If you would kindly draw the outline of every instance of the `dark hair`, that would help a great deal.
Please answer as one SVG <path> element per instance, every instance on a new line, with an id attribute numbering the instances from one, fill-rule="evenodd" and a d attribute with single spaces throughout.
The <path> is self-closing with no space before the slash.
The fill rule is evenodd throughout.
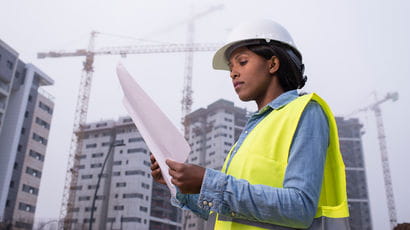
<path id="1" fill-rule="evenodd" d="M 274 42 L 270 42 L 270 43 L 254 45 L 247 45 L 246 47 L 253 52 L 262 57 L 268 60 L 274 56 L 278 57 L 280 62 L 280 66 L 277 72 L 277 76 L 279 77 L 279 82 L 283 89 L 286 91 L 303 88 L 307 79 L 307 77 L 303 75 L 304 69 L 303 64 L 298 67 L 294 61 L 293 61 L 288 52 L 293 52 L 299 60 L 301 64 L 302 63 L 302 59 L 301 55 L 297 52 L 295 52 L 289 47 L 280 43 Z"/>

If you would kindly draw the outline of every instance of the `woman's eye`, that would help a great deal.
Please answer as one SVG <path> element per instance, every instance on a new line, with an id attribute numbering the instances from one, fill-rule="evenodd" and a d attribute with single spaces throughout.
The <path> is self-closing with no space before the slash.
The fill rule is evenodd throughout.
<path id="1" fill-rule="evenodd" d="M 247 60 L 245 61 L 241 61 L 238 63 L 242 66 L 245 66 L 243 65 L 247 64 L 248 61 Z"/>

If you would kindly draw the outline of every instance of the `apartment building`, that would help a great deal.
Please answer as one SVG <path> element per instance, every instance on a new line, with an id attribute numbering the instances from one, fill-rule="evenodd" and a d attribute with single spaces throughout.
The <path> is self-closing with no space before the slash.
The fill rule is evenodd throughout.
<path id="1" fill-rule="evenodd" d="M 18 229 L 32 229 L 43 166 L 46 152 L 54 105 L 52 96 L 42 89 L 43 86 L 48 86 L 54 83 L 52 79 L 34 65 L 25 63 L 18 58 L 18 53 L 6 44 L 0 40 L 0 162 L 0 221 L 2 225 Z"/>
<path id="2" fill-rule="evenodd" d="M 343 157 L 346 169 L 346 170 L 348 201 L 350 214 L 349 222 L 352 230 L 372 230 L 370 207 L 366 175 L 362 141 L 361 137 L 363 133 L 363 126 L 358 119 L 353 118 L 351 119 L 346 119 L 342 117 L 336 117 L 336 121 L 338 125 L 340 142 L 340 147 Z"/>
<path id="3" fill-rule="evenodd" d="M 153 182 L 150 173 L 149 151 L 139 132 L 129 117 L 122 117 L 118 121 L 108 120 L 87 124 L 80 135 L 83 143 L 82 153 L 80 157 L 79 163 L 76 167 L 78 174 L 77 186 L 70 188 L 75 197 L 74 207 L 68 211 L 71 215 L 72 229 L 88 229 L 91 220 L 94 229 L 165 229 L 176 230 L 181 229 L 180 221 L 181 217 L 180 210 L 168 204 L 170 196 L 168 189 Z M 98 192 L 94 196 L 98 182 L 99 175 L 101 175 Z M 94 207 L 92 221 L 90 215 Z M 95 205 L 92 207 L 93 199 L 95 199 Z"/>
<path id="4" fill-rule="evenodd" d="M 191 147 L 191 151 L 187 161 L 189 163 L 196 164 L 201 166 L 220 170 L 227 155 L 231 147 L 238 138 L 248 119 L 248 115 L 247 110 L 234 106 L 234 103 L 223 99 L 221 99 L 204 108 L 199 109 L 186 116 L 189 123 L 187 134 L 186 132 L 187 139 Z M 213 229 L 215 219 L 212 215 L 208 221 L 204 221 L 188 211 L 184 211 L 184 229 L 191 230 L 198 230 Z"/>

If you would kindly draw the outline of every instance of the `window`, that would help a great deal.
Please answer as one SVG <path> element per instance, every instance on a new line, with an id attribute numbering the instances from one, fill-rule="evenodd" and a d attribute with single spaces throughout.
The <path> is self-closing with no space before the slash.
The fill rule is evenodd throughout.
<path id="1" fill-rule="evenodd" d="M 119 171 L 115 171 L 111 174 L 114 176 L 120 176 L 121 174 L 121 172 Z"/>
<path id="2" fill-rule="evenodd" d="M 142 182 L 141 185 L 142 188 L 149 189 L 150 187 L 150 185 Z"/>
<path id="3" fill-rule="evenodd" d="M 133 120 L 130 118 L 125 118 L 124 120 L 123 118 L 123 123 L 131 122 Z"/>
<path id="4" fill-rule="evenodd" d="M 114 160 L 113 165 L 122 165 L 122 161 L 115 161 Z"/>
<path id="5" fill-rule="evenodd" d="M 134 142 L 142 142 L 143 140 L 144 139 L 140 137 L 138 138 L 129 138 L 128 141 L 129 143 Z"/>
<path id="6" fill-rule="evenodd" d="M 35 133 L 33 133 L 32 139 L 44 145 L 47 145 L 47 139 Z"/>
<path id="7" fill-rule="evenodd" d="M 136 222 L 141 223 L 141 218 L 137 217 L 122 217 L 121 220 L 121 222 Z"/>
<path id="8" fill-rule="evenodd" d="M 6 65 L 8 69 L 12 70 L 13 66 L 13 62 L 9 60 L 7 60 Z"/>
<path id="9" fill-rule="evenodd" d="M 93 207 L 86 207 L 85 210 L 85 212 L 90 212 L 92 208 Z M 97 209 L 98 208 L 94 206 L 93 210 L 96 211 Z"/>
<path id="10" fill-rule="evenodd" d="M 29 156 L 34 158 L 35 159 L 36 159 L 43 162 L 44 160 L 44 155 L 41 154 L 33 150 L 30 150 L 29 152 Z"/>
<path id="11" fill-rule="evenodd" d="M 145 212 L 149 211 L 148 210 L 148 208 L 143 206 L 140 206 L 140 211 Z"/>
<path id="12" fill-rule="evenodd" d="M 110 144 L 110 142 L 104 142 L 103 141 L 102 146 L 109 146 Z"/>
<path id="13" fill-rule="evenodd" d="M 28 167 L 26 169 L 26 173 L 31 175 L 35 177 L 41 178 L 41 172 L 38 170 Z"/>
<path id="14" fill-rule="evenodd" d="M 114 206 L 114 210 L 124 210 L 124 206 L 120 205 L 122 206 Z"/>
<path id="15" fill-rule="evenodd" d="M 141 170 L 132 170 L 128 171 L 125 171 L 125 175 L 143 175 L 144 177 L 145 173 L 145 172 Z"/>
<path id="16" fill-rule="evenodd" d="M 77 165 L 76 168 L 79 169 L 85 169 L 85 165 Z"/>
<path id="17" fill-rule="evenodd" d="M 46 112 L 50 114 L 50 116 L 53 112 L 53 110 L 47 105 L 40 101 L 39 103 L 39 107 L 45 111 Z"/>
<path id="18" fill-rule="evenodd" d="M 23 184 L 22 191 L 35 195 L 38 195 L 38 190 L 39 192 L 38 188 L 33 187 L 25 184 Z"/>
<path id="19" fill-rule="evenodd" d="M 71 185 L 70 190 L 82 190 L 82 187 L 84 187 L 80 185 L 78 186 L 72 186 Z"/>
<path id="20" fill-rule="evenodd" d="M 116 182 L 116 187 L 126 187 L 126 182 L 118 182 L 117 184 Z"/>
<path id="21" fill-rule="evenodd" d="M 93 158 L 103 157 L 104 154 L 102 153 L 93 153 L 92 155 L 92 159 Z"/>
<path id="22" fill-rule="evenodd" d="M 127 194 L 123 194 L 123 198 L 138 198 L 143 199 L 143 194 L 137 193 L 125 193 Z"/>
<path id="23" fill-rule="evenodd" d="M 34 213 L 35 211 L 35 207 L 32 205 L 20 202 L 19 205 L 19 210 L 22 210 L 28 212 Z"/>
<path id="24" fill-rule="evenodd" d="M 147 153 L 147 150 L 142 148 L 135 148 L 133 149 L 129 149 L 128 148 L 127 153 L 136 153 L 140 152 Z"/>
<path id="25" fill-rule="evenodd" d="M 46 129 L 50 129 L 50 124 L 47 122 L 37 117 L 36 118 L 35 122 L 42 127 Z"/>
<path id="26" fill-rule="evenodd" d="M 101 168 L 102 167 L 102 163 L 94 163 L 96 164 L 91 164 L 90 167 L 93 168 Z"/>
<path id="27" fill-rule="evenodd" d="M 89 223 L 90 221 L 90 219 L 86 218 L 82 221 L 85 223 Z M 92 222 L 95 223 L 95 218 L 94 219 L 93 217 Z"/>
<path id="28" fill-rule="evenodd" d="M 87 144 L 86 146 L 87 150 L 89 148 L 96 148 L 97 146 L 97 144 L 95 143 L 91 144 Z"/>
<path id="29" fill-rule="evenodd" d="M 82 174 L 81 179 L 90 179 L 94 176 L 91 174 L 87 174 L 89 175 L 83 175 Z"/>
<path id="30" fill-rule="evenodd" d="M 75 207 L 77 208 L 71 208 L 67 211 L 70 212 L 79 212 L 79 207 Z"/>
<path id="31" fill-rule="evenodd" d="M 97 186 L 98 185 L 89 185 L 86 187 L 90 190 L 95 190 Z"/>
<path id="32" fill-rule="evenodd" d="M 90 200 L 90 196 L 81 196 L 77 199 L 80 201 L 86 201 Z"/>
<path id="33" fill-rule="evenodd" d="M 150 167 L 151 165 L 151 163 L 149 162 L 144 160 L 143 163 L 144 165 Z"/>

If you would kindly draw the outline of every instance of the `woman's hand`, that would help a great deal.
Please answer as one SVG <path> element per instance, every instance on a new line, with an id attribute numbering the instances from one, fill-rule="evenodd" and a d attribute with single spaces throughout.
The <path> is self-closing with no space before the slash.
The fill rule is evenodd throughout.
<path id="1" fill-rule="evenodd" d="M 205 172 L 205 168 L 196 165 L 190 164 L 180 163 L 167 159 L 166 163 L 169 167 L 169 173 L 172 177 L 171 181 L 174 185 L 178 187 L 181 193 L 191 194 L 195 194 L 200 193 L 201 188 L 203 179 Z"/>
<path id="2" fill-rule="evenodd" d="M 151 153 L 150 157 L 151 163 L 151 174 L 155 181 L 157 182 L 165 185 L 166 183 L 162 175 L 161 170 L 158 163 L 153 155 Z"/>

